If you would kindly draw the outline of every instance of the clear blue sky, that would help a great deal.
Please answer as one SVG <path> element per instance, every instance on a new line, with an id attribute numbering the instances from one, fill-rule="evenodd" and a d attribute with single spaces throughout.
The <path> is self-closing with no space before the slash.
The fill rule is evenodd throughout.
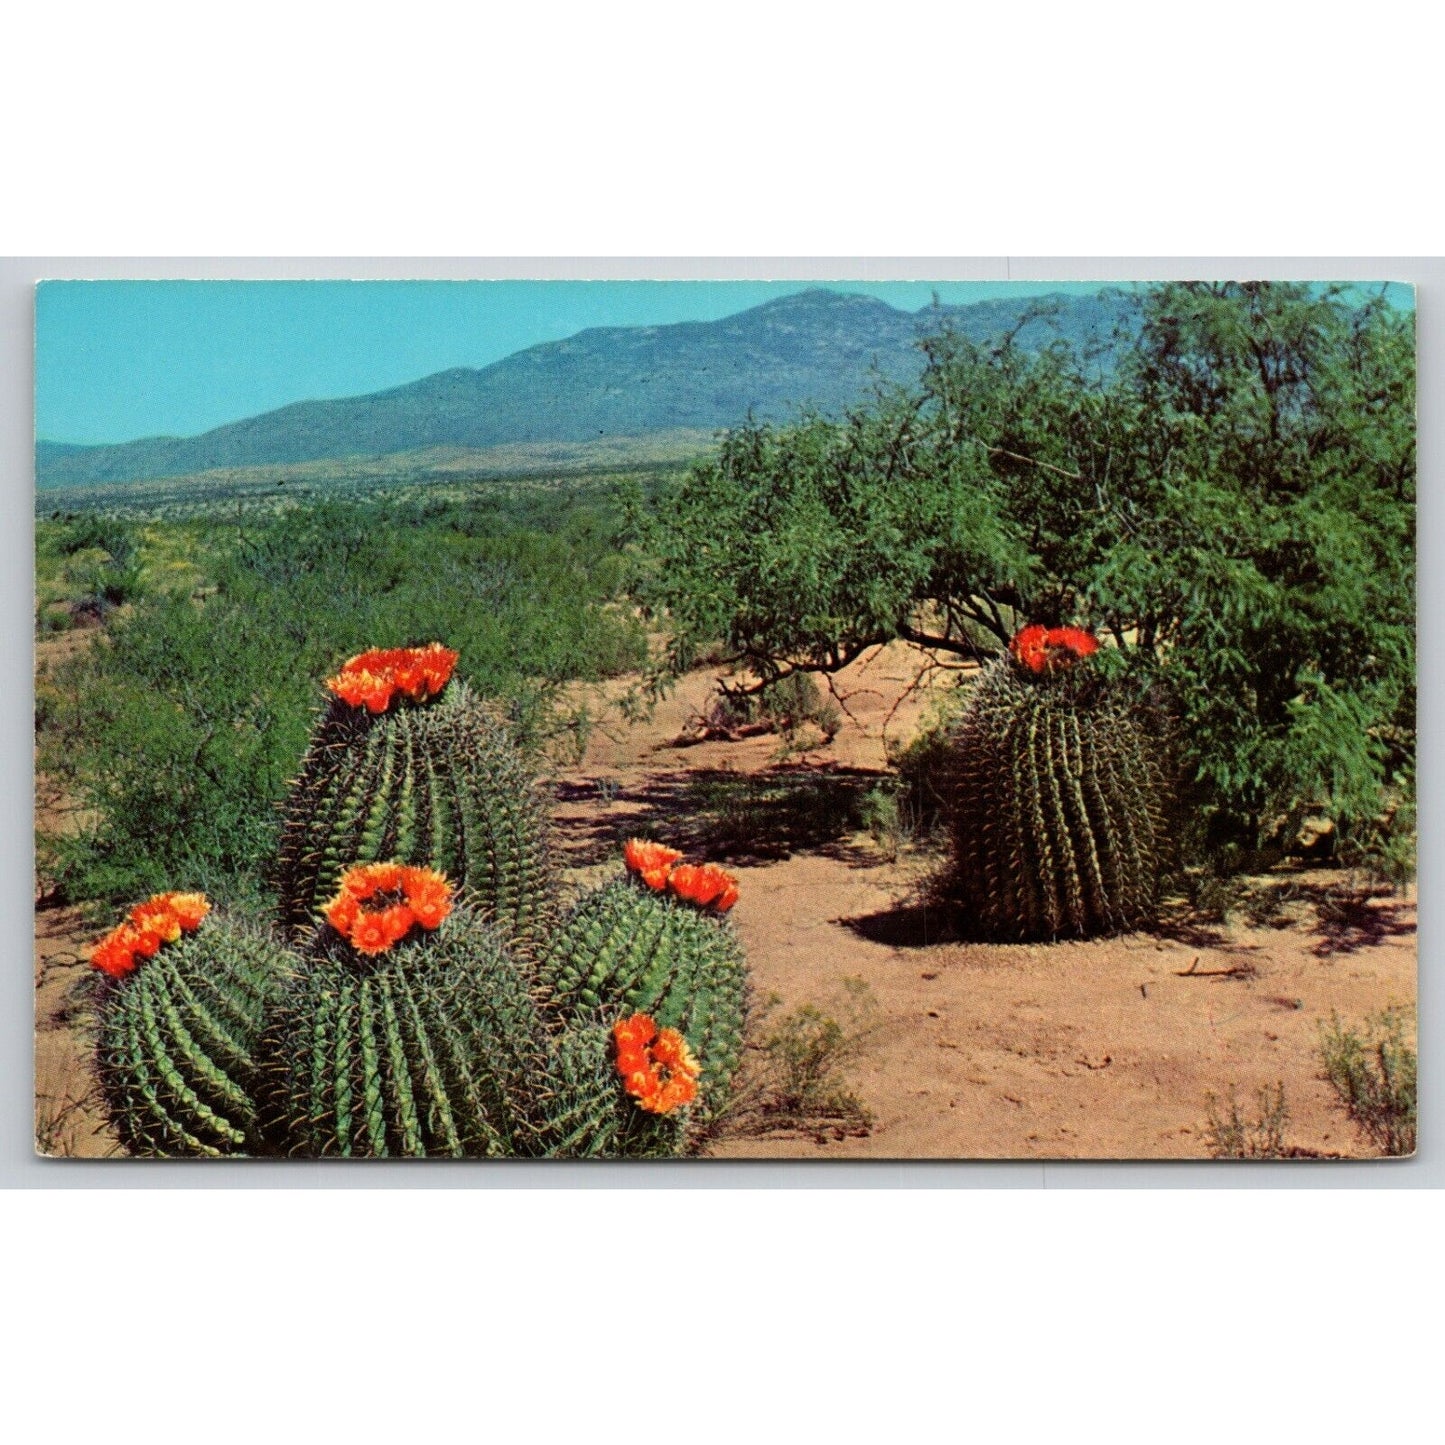
<path id="1" fill-rule="evenodd" d="M 298 400 L 358 395 L 399 385 L 454 366 L 480 367 L 539 342 L 561 339 L 589 327 L 716 319 L 815 285 L 872 295 L 911 312 L 929 304 L 935 291 L 949 304 L 1054 291 L 1096 292 L 1101 283 L 985 282 L 881 282 L 529 281 L 525 282 L 61 281 L 44 283 L 37 292 L 36 427 L 40 439 L 84 443 L 115 442 L 156 435 L 191 435 Z"/>
<path id="2" fill-rule="evenodd" d="M 647 325 L 722 317 L 823 282 L 345 282 L 45 282 L 37 291 L 36 416 L 38 438 L 74 442 L 114 442 L 161 434 L 191 435 L 295 401 L 362 394 L 406 383 L 449 367 L 482 367 L 518 350 L 596 326 Z M 910 311 L 929 304 L 935 288 L 947 303 L 1064 289 L 1041 283 L 954 283 L 840 283 L 836 289 L 869 293 Z M 1067 288 L 1096 292 L 1097 282 Z"/>

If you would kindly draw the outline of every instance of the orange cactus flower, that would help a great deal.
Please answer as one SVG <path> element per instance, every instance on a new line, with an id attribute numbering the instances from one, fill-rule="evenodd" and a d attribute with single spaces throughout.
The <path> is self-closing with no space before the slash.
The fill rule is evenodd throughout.
<path id="1" fill-rule="evenodd" d="M 134 971 L 140 960 L 153 958 L 165 944 L 176 942 L 185 932 L 196 932 L 211 906 L 202 893 L 168 893 L 155 895 L 132 908 L 127 918 L 94 946 L 90 959 L 93 966 L 113 979 L 119 979 Z"/>
<path id="2" fill-rule="evenodd" d="M 379 915 L 385 930 L 388 945 L 400 941 L 411 929 L 417 921 L 416 916 L 411 908 L 405 904 L 395 904 L 383 910 Z"/>
<path id="3" fill-rule="evenodd" d="M 1032 624 L 1019 631 L 1009 644 L 1009 651 L 1022 666 L 1033 672 L 1043 672 L 1047 665 L 1047 656 L 1045 648 L 1047 629 L 1039 624 Z"/>
<path id="4" fill-rule="evenodd" d="M 146 902 L 138 905 L 130 913 L 131 922 L 143 933 L 154 935 L 158 942 L 173 942 L 179 938 L 182 930 L 180 920 L 166 895 L 157 895 Z"/>
<path id="5" fill-rule="evenodd" d="M 1071 666 L 1074 662 L 1094 654 L 1099 648 L 1098 639 L 1085 629 L 1071 626 L 1046 628 L 1040 624 L 1031 624 L 1017 633 L 1009 645 L 1009 650 L 1019 664 L 1029 671 L 1040 674 Z"/>
<path id="6" fill-rule="evenodd" d="M 323 916 L 336 932 L 347 939 L 360 953 L 371 955 L 382 953 L 407 936 L 415 925 L 434 932 L 452 910 L 452 888 L 444 875 L 435 870 L 389 862 L 356 865 L 342 875 L 336 895 L 322 909 Z"/>
<path id="7" fill-rule="evenodd" d="M 189 893 L 173 892 L 159 896 L 167 901 L 184 931 L 195 931 L 212 907 L 203 893 Z"/>
<path id="8" fill-rule="evenodd" d="M 367 955 L 379 954 L 387 950 L 395 940 L 390 938 L 383 913 L 371 913 L 361 912 L 349 933 L 349 941 L 357 951 Z"/>
<path id="9" fill-rule="evenodd" d="M 700 1072 L 700 1065 L 684 1037 L 675 1030 L 668 1029 L 661 1031 L 651 1048 L 654 1060 L 677 1072 L 697 1077 Z"/>
<path id="10" fill-rule="evenodd" d="M 451 910 L 451 888 L 440 875 L 434 875 L 430 878 L 418 881 L 412 891 L 408 892 L 410 907 L 416 921 L 429 930 L 436 929 Z"/>
<path id="11" fill-rule="evenodd" d="M 628 871 L 639 877 L 646 886 L 656 891 L 662 891 L 667 885 L 669 875 L 674 867 L 684 856 L 680 851 L 656 842 L 633 838 L 624 843 L 624 862 Z"/>
<path id="12" fill-rule="evenodd" d="M 1083 658 L 1091 655 L 1099 649 L 1098 638 L 1086 630 L 1077 627 L 1067 626 L 1049 630 L 1046 641 L 1049 648 L 1058 649 L 1071 654 L 1073 658 Z"/>
<path id="13" fill-rule="evenodd" d="M 680 1033 L 670 1028 L 658 1029 L 653 1019 L 646 1015 L 635 1015 L 615 1023 L 612 1035 L 617 1048 L 616 1065 L 625 1090 L 644 1111 L 663 1115 L 696 1099 L 700 1065 Z"/>
<path id="14" fill-rule="evenodd" d="M 394 862 L 382 862 L 354 866 L 344 874 L 341 883 L 342 891 L 357 899 L 370 898 L 381 892 L 389 892 L 401 889 L 406 871 L 405 866 Z"/>
<path id="15" fill-rule="evenodd" d="M 137 965 L 134 953 L 118 928 L 94 946 L 90 959 L 91 965 L 114 980 L 124 977 L 135 969 Z"/>
<path id="16" fill-rule="evenodd" d="M 652 1112 L 667 1113 L 674 1109 L 690 1103 L 696 1098 L 698 1090 L 696 1079 L 688 1075 L 679 1073 L 674 1075 L 663 1084 L 649 1104 L 644 1103 L 640 1106 Z"/>
<path id="17" fill-rule="evenodd" d="M 363 707 L 375 714 L 384 713 L 399 696 L 420 704 L 438 695 L 450 679 L 459 654 L 434 642 L 423 647 L 369 650 L 350 658 L 336 675 L 326 680 L 326 686 L 343 701 L 354 707 Z"/>
<path id="18" fill-rule="evenodd" d="M 342 935 L 349 935 L 360 910 L 358 899 L 344 891 L 326 905 L 323 910 L 325 916 L 333 928 Z"/>
<path id="19" fill-rule="evenodd" d="M 684 864 L 674 868 L 668 879 L 668 890 L 675 896 L 702 908 L 712 908 L 719 912 L 727 911 L 735 904 L 739 896 L 737 880 L 718 866 L 711 864 L 696 865 Z"/>
<path id="20" fill-rule="evenodd" d="M 650 1015 L 636 1014 L 615 1023 L 613 1032 L 619 1050 L 644 1049 L 657 1035 L 657 1025 Z"/>
<path id="21" fill-rule="evenodd" d="M 147 959 L 155 956 L 165 940 L 161 934 L 153 929 L 126 925 L 126 939 L 132 952 L 137 959 Z"/>

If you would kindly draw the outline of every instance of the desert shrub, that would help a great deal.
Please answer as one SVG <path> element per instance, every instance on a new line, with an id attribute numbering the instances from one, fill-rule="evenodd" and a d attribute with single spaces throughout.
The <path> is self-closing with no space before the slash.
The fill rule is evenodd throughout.
<path id="1" fill-rule="evenodd" d="M 54 550 L 60 555 L 71 556 L 83 551 L 98 550 L 105 553 L 115 565 L 123 567 L 135 557 L 138 546 L 134 525 L 102 513 L 89 513 L 55 523 L 52 532 Z"/>
<path id="2" fill-rule="evenodd" d="M 840 981 L 838 991 L 824 1005 L 808 1001 L 773 1019 L 770 1015 L 780 1002 L 775 995 L 768 1000 L 758 1042 L 767 1063 L 759 1108 L 774 1123 L 808 1124 L 832 1120 L 867 1129 L 872 1117 L 846 1081 L 845 1068 L 856 1059 L 878 1023 L 878 1006 L 865 980 L 851 976 Z"/>
<path id="3" fill-rule="evenodd" d="M 1327 1078 L 1347 1108 L 1352 1119 L 1385 1154 L 1395 1156 L 1411 1155 L 1416 1151 L 1417 1055 L 1406 1039 L 1406 1016 L 1397 1008 L 1369 1017 L 1361 1031 L 1343 1024 L 1336 1013 L 1321 1029 L 1320 1054 Z"/>
<path id="4" fill-rule="evenodd" d="M 82 617 L 100 621 L 120 606 L 139 597 L 144 589 L 140 537 L 133 525 L 101 516 L 91 516 L 62 520 L 41 520 L 36 527 L 36 631 L 43 634 L 72 629 Z"/>
<path id="5" fill-rule="evenodd" d="M 708 734 L 728 736 L 747 731 L 776 732 L 789 739 L 796 738 L 806 724 L 814 724 L 829 742 L 834 738 L 842 726 L 843 714 L 836 700 L 821 689 L 815 679 L 807 672 L 796 672 L 777 678 L 757 688 L 720 687 L 710 698 L 700 721 Z"/>
<path id="6" fill-rule="evenodd" d="M 1251 1120 L 1242 1112 L 1232 1085 L 1222 1101 L 1211 1093 L 1205 1096 L 1208 1112 L 1204 1141 L 1212 1157 L 1224 1159 L 1270 1159 L 1286 1157 L 1288 1153 L 1284 1141 L 1284 1131 L 1289 1121 L 1283 1081 L 1273 1087 L 1265 1086 L 1258 1091 L 1255 1114 Z"/>
<path id="7" fill-rule="evenodd" d="M 912 819 L 905 814 L 898 788 L 887 783 L 879 783 L 865 792 L 859 802 L 859 823 L 890 860 L 895 860 L 914 839 L 916 832 Z"/>
<path id="8" fill-rule="evenodd" d="M 532 530 L 488 500 L 476 535 L 452 525 L 466 510 L 429 520 L 406 507 L 334 504 L 211 527 L 208 585 L 198 599 L 189 593 L 142 595 L 93 646 L 55 674 L 58 694 L 41 737 L 41 766 L 96 820 L 79 835 L 41 839 L 43 862 L 64 896 L 127 899 L 180 882 L 224 899 L 254 890 L 257 865 L 274 844 L 276 805 L 306 743 L 322 680 L 346 657 L 373 645 L 443 640 L 462 653 L 457 675 L 503 702 L 524 744 L 538 748 L 567 724 L 560 684 L 640 665 L 646 641 L 632 613 L 612 605 L 623 575 L 605 510 L 557 496 L 551 530 Z"/>

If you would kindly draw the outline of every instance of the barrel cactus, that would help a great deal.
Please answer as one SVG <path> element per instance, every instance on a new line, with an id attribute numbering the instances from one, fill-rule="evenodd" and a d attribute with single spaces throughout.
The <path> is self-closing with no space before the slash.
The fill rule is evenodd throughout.
<path id="1" fill-rule="evenodd" d="M 248 1155 L 266 1151 L 258 1117 L 257 1047 L 267 1007 L 289 976 L 293 957 L 258 930 L 210 916 L 210 906 L 201 894 L 165 893 L 140 905 L 93 950 L 92 963 L 104 976 L 95 995 L 96 1063 L 102 1095 L 121 1143 L 134 1155 L 158 1157 Z"/>
<path id="2" fill-rule="evenodd" d="M 684 864 L 678 851 L 633 839 L 625 848 L 626 874 L 583 896 L 561 923 L 538 959 L 534 976 L 549 1007 L 565 1016 L 579 1010 L 603 1008 L 622 1015 L 643 1014 L 660 1029 L 676 1030 L 700 1063 L 698 1119 L 720 1111 L 741 1060 L 748 993 L 746 965 L 736 934 L 724 916 L 738 897 L 736 882 L 715 866 Z"/>
<path id="3" fill-rule="evenodd" d="M 1008 655 L 984 668 L 954 735 L 949 782 L 954 863 L 951 886 L 971 928 L 984 938 L 1014 940 L 1105 934 L 1144 924 L 1154 915 L 1173 853 L 1169 819 L 1170 771 L 1162 721 L 1108 682 L 1089 660 L 1098 649 L 1097 639 L 1078 627 L 1026 627 L 1012 641 Z"/>
<path id="4" fill-rule="evenodd" d="M 523 947 L 536 945 L 556 915 L 557 903 L 545 811 L 535 783 L 496 712 L 465 686 L 449 680 L 458 655 L 434 643 L 427 647 L 374 651 L 351 659 L 327 684 L 333 697 L 318 723 L 283 808 L 284 822 L 275 874 L 284 922 L 298 932 L 312 924 L 346 868 L 359 860 L 388 858 L 441 871 L 491 915 L 500 931 Z"/>
<path id="5" fill-rule="evenodd" d="M 558 1158 L 672 1157 L 687 1151 L 691 1118 L 686 1106 L 697 1096 L 698 1062 L 676 1030 L 659 1030 L 654 1021 L 641 1015 L 618 1018 L 609 1027 L 604 1010 L 576 1019 L 557 1037 L 550 1085 L 542 1104 L 545 1154 Z"/>
<path id="6" fill-rule="evenodd" d="M 530 992 L 525 971 L 487 919 L 465 906 L 454 906 L 447 882 L 433 871 L 396 864 L 374 864 L 348 869 L 300 968 L 274 1010 L 261 1051 L 270 1082 L 266 1115 L 276 1151 L 313 1157 L 576 1157 L 675 1153 L 681 1143 L 680 1119 L 652 1120 L 629 1105 L 627 1086 L 600 1015 L 578 1016 L 565 1031 L 545 1016 Z"/>

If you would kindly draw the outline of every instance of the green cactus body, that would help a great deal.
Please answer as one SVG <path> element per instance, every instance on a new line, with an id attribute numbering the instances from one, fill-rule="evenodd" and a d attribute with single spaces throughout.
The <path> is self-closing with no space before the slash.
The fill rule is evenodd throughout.
<path id="1" fill-rule="evenodd" d="M 386 1157 L 542 1156 L 550 1152 L 549 1111 L 562 1083 L 557 1047 L 516 963 L 495 931 L 479 914 L 458 907 L 434 933 L 420 933 L 374 957 L 362 955 L 325 928 L 317 936 L 312 952 L 277 1007 L 264 1044 L 270 1075 L 268 1126 L 281 1152 L 311 1156 Z"/>
<path id="2" fill-rule="evenodd" d="M 955 895 L 967 912 L 966 922 L 984 938 L 1014 940 L 1097 935 L 1138 926 L 1153 917 L 1173 853 L 1168 814 L 1168 751 L 1161 720 L 1123 699 L 1085 664 L 1035 673 L 1006 657 L 984 669 L 954 736 L 950 775 Z"/>
<path id="3" fill-rule="evenodd" d="M 579 1010 L 604 1008 L 612 1019 L 633 1013 L 649 1013 L 660 1027 L 673 1027 L 685 1037 L 701 1064 L 700 1096 L 693 1115 L 702 1119 L 720 1110 L 741 1060 L 747 1000 L 747 974 L 741 948 L 730 924 L 624 877 L 584 896 L 562 922 L 539 961 L 536 975 L 542 994 L 564 1018 Z"/>
<path id="4" fill-rule="evenodd" d="M 265 1152 L 258 1116 L 257 1050 L 266 1008 L 284 984 L 294 959 L 264 934 L 213 917 L 148 959 L 139 961 L 133 974 L 100 983 L 96 1000 L 96 1063 L 102 1093 L 121 1142 L 132 1155 L 158 1157 L 248 1155 Z"/>
<path id="5" fill-rule="evenodd" d="M 627 1097 L 613 1061 L 609 1027 L 600 1012 L 578 1016 L 563 1033 L 554 1032 L 528 990 L 525 975 L 485 919 L 463 908 L 455 910 L 434 934 L 420 934 L 378 956 L 367 958 L 324 930 L 276 1010 L 264 1044 L 269 1074 L 268 1130 L 278 1151 L 292 1155 L 359 1157 L 655 1157 L 676 1154 L 683 1147 L 683 1119 L 646 1114 Z"/>
<path id="6" fill-rule="evenodd" d="M 689 1116 L 684 1110 L 662 1115 L 643 1111 L 623 1090 L 616 1066 L 610 1026 L 601 1015 L 577 1020 L 557 1038 L 552 1083 L 544 1104 L 545 1153 L 552 1158 L 626 1158 L 671 1157 L 686 1151 Z"/>
<path id="7" fill-rule="evenodd" d="M 402 700 L 380 716 L 335 699 L 318 724 L 284 807 L 284 823 L 276 875 L 284 922 L 297 931 L 307 926 L 335 891 L 340 874 L 354 862 L 387 859 L 438 869 L 492 917 L 500 931 L 523 948 L 536 946 L 557 914 L 556 890 L 547 837 L 546 813 L 536 786 L 505 729 L 479 697 L 453 682 L 438 699 L 418 704 Z"/>

